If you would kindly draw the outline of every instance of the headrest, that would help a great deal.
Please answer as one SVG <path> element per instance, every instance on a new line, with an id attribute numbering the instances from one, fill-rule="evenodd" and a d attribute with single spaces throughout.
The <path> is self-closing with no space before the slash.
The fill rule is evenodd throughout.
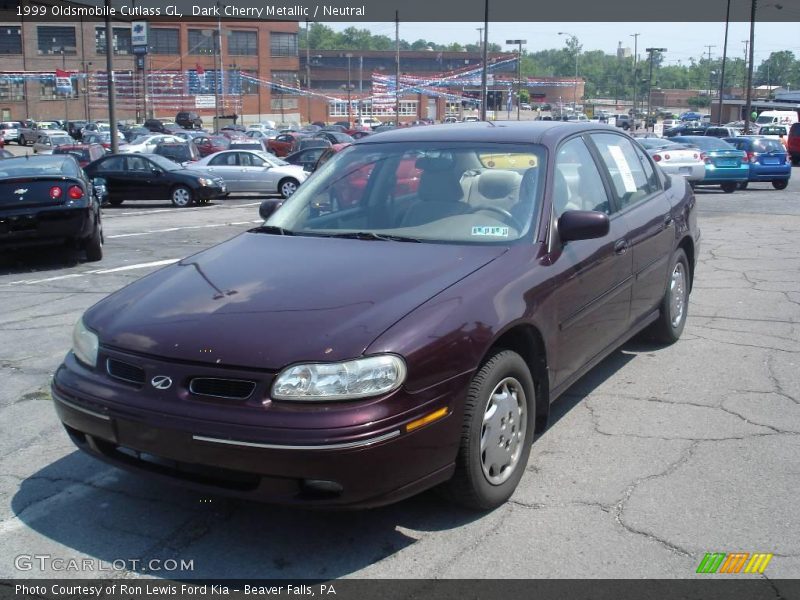
<path id="1" fill-rule="evenodd" d="M 500 170 L 496 171 L 484 171 L 478 179 L 478 191 L 484 197 L 490 199 L 495 199 L 506 198 L 514 194 L 520 185 L 521 176 L 513 171 Z"/>
<path id="2" fill-rule="evenodd" d="M 415 162 L 415 167 L 420 170 L 431 172 L 439 172 L 449 170 L 454 167 L 452 160 L 448 158 L 434 157 L 420 157 Z"/>

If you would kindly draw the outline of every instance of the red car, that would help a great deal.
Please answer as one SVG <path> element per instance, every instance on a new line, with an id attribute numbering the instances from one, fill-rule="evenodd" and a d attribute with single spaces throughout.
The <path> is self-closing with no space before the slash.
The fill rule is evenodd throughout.
<path id="1" fill-rule="evenodd" d="M 214 153 L 226 150 L 230 147 L 231 140 L 227 137 L 223 135 L 216 135 L 212 136 L 194 138 L 194 142 L 201 156 L 204 157 Z"/>
<path id="2" fill-rule="evenodd" d="M 74 156 L 82 169 L 90 163 L 106 155 L 103 145 L 95 143 L 90 144 L 82 144 L 64 145 L 54 148 L 52 154 L 68 154 Z"/>
<path id="3" fill-rule="evenodd" d="M 790 128 L 787 140 L 787 148 L 792 164 L 796 166 L 800 164 L 800 123 L 795 123 Z"/>
<path id="4" fill-rule="evenodd" d="M 286 156 L 294 151 L 298 141 L 302 136 L 292 133 L 284 133 L 273 139 L 268 140 L 268 145 L 269 151 L 280 157 Z"/>

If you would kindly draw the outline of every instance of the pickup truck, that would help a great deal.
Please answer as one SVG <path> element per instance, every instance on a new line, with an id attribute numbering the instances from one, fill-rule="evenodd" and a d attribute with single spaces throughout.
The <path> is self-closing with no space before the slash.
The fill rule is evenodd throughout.
<path id="1" fill-rule="evenodd" d="M 634 122 L 633 117 L 624 114 L 616 115 L 616 126 L 621 128 L 624 130 L 630 130 L 633 123 Z M 639 118 L 635 118 L 635 129 L 641 128 L 642 124 L 642 120 Z"/>
<path id="2" fill-rule="evenodd" d="M 41 133 L 45 133 L 54 130 L 61 130 L 59 124 L 53 121 L 43 121 L 38 123 L 30 121 L 23 121 L 21 126 L 18 131 L 18 141 L 19 145 L 24 146 L 35 143 Z"/>

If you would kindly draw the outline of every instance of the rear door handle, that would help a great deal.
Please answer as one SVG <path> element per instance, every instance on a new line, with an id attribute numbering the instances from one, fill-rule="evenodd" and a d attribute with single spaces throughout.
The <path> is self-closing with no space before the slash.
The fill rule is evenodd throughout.
<path id="1" fill-rule="evenodd" d="M 615 254 L 621 255 L 626 253 L 629 247 L 628 240 L 622 239 L 616 242 L 614 246 L 614 250 Z"/>

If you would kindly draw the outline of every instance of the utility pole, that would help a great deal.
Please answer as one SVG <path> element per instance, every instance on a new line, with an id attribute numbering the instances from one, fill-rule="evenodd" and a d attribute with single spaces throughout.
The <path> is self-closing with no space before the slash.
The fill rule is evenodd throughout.
<path id="1" fill-rule="evenodd" d="M 652 106 L 651 102 L 652 94 L 653 66 L 653 54 L 656 52 L 662 53 L 668 50 L 665 48 L 645 48 L 649 56 L 649 72 L 648 95 L 648 107 L 646 119 L 649 120 L 651 114 Z M 655 128 L 655 118 L 652 122 L 653 132 Z M 645 123 L 647 130 L 647 120 Z"/>
<path id="2" fill-rule="evenodd" d="M 749 40 L 743 40 L 742 42 L 744 45 L 744 69 L 742 85 L 743 92 L 747 85 L 747 76 L 748 60 L 748 56 Z"/>
<path id="3" fill-rule="evenodd" d="M 723 121 L 722 117 L 723 101 L 723 95 L 725 76 L 726 57 L 727 51 L 728 33 L 730 14 L 730 8 L 731 0 L 727 0 L 725 28 L 721 73 L 719 87 L 718 110 L 718 117 L 717 124 L 722 125 Z"/>
<path id="4" fill-rule="evenodd" d="M 711 61 L 711 49 L 717 47 L 714 45 L 706 45 L 703 47 L 707 48 L 708 54 L 708 81 L 709 85 L 708 86 L 707 91 L 709 98 L 710 103 L 711 91 L 711 80 L 712 76 Z"/>
<path id="5" fill-rule="evenodd" d="M 400 127 L 400 52 L 399 29 L 399 11 L 396 10 L 395 23 L 395 31 L 396 35 L 395 44 L 396 48 L 395 67 L 395 116 L 395 126 Z"/>
<path id="6" fill-rule="evenodd" d="M 348 117 L 351 127 L 353 126 L 352 119 L 352 112 L 351 89 L 351 63 L 352 53 L 346 53 L 347 63 L 347 99 L 348 107 L 347 109 Z"/>
<path id="7" fill-rule="evenodd" d="M 217 0 L 216 7 L 217 5 L 217 13 L 218 17 L 217 22 L 217 33 L 220 69 L 219 73 L 221 80 L 222 107 L 223 115 L 224 115 L 226 100 L 224 66 L 224 61 L 222 45 L 222 37 L 221 16 L 223 9 L 221 3 Z"/>
<path id="8" fill-rule="evenodd" d="M 630 34 L 630 36 L 635 38 L 635 43 L 633 61 L 633 99 L 632 97 L 633 111 L 631 125 L 631 131 L 636 131 L 636 107 L 638 78 L 637 70 L 638 48 L 638 38 L 641 33 Z"/>
<path id="9" fill-rule="evenodd" d="M 485 9 L 483 33 L 482 48 L 482 66 L 483 64 L 481 80 L 481 120 L 486 121 L 487 115 L 486 106 L 488 94 L 487 93 L 488 56 L 488 34 L 489 12 L 489 0 L 484 0 L 485 4 Z"/>
<path id="10" fill-rule="evenodd" d="M 517 39 L 513 40 L 507 40 L 505 44 L 514 45 L 518 45 L 517 70 L 517 119 L 519 122 L 520 118 L 521 84 L 521 67 L 522 49 L 522 45 L 527 43 L 527 40 Z"/>
<path id="11" fill-rule="evenodd" d="M 754 33 L 757 5 L 757 0 L 752 0 L 751 5 L 750 31 L 749 44 L 748 66 L 746 88 L 745 119 L 745 134 L 749 133 L 752 105 L 752 99 L 751 95 L 754 57 Z"/>
<path id="12" fill-rule="evenodd" d="M 115 94 L 113 72 L 113 33 L 110 14 L 111 0 L 104 0 L 105 12 L 106 56 L 107 83 L 108 101 L 108 107 L 110 126 L 111 148 L 111 153 L 117 153 L 119 149 L 118 130 L 116 116 Z"/>
<path id="13" fill-rule="evenodd" d="M 308 122 L 311 123 L 311 90 L 310 67 L 310 48 L 309 25 L 309 19 L 306 17 L 306 77 L 307 99 L 307 114 Z"/>

